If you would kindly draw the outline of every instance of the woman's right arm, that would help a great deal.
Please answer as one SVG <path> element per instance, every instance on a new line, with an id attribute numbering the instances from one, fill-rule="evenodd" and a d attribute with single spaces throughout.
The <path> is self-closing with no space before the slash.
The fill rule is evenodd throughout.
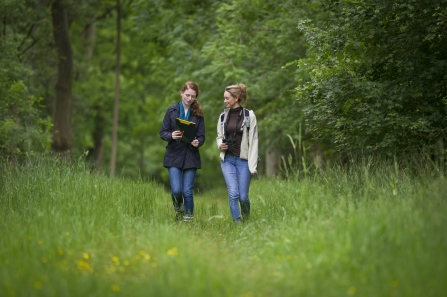
<path id="1" fill-rule="evenodd" d="M 219 119 L 217 125 L 217 132 L 216 143 L 219 150 L 221 149 L 220 146 L 222 143 L 222 139 L 224 138 L 221 125 L 220 117 L 219 115 Z"/>
<path id="2" fill-rule="evenodd" d="M 159 134 L 161 138 L 162 139 L 169 142 L 170 141 L 172 141 L 172 133 L 170 125 L 170 122 L 169 109 L 165 114 Z"/>

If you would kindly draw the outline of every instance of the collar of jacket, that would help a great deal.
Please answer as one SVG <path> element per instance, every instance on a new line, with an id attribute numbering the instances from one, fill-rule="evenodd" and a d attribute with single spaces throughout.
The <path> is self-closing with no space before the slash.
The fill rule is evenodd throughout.
<path id="1" fill-rule="evenodd" d="M 224 123 L 226 122 L 228 114 L 230 110 L 230 108 L 225 108 L 223 112 L 224 116 L 222 123 L 221 121 L 222 127 L 224 127 Z M 250 124 L 245 122 L 249 121 L 250 120 L 246 117 L 245 116 L 245 110 L 246 110 L 243 106 L 242 109 L 244 119 L 241 126 L 241 129 L 243 129 L 246 124 Z M 248 126 L 249 128 L 249 125 Z"/>

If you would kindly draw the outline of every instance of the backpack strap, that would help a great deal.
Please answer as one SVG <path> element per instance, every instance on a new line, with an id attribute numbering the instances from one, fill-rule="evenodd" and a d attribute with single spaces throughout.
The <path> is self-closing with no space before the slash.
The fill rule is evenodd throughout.
<path id="1" fill-rule="evenodd" d="M 225 138 L 226 137 L 225 132 L 225 126 L 224 122 L 225 112 L 222 112 L 220 116 L 220 123 L 223 135 L 224 135 L 223 137 Z"/>
<path id="2" fill-rule="evenodd" d="M 243 108 L 244 109 L 245 123 L 245 124 L 247 128 L 247 132 L 249 132 L 250 128 L 250 120 L 249 111 L 250 110 Z"/>
<path id="3" fill-rule="evenodd" d="M 244 124 L 247 128 L 247 132 L 251 131 L 250 130 L 250 121 L 249 110 L 244 108 L 243 107 L 244 113 Z M 223 123 L 225 114 L 223 111 L 220 116 L 220 122 Z"/>

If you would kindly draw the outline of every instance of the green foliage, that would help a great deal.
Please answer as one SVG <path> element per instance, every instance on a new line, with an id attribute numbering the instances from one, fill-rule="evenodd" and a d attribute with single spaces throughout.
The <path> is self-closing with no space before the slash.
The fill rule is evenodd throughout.
<path id="1" fill-rule="evenodd" d="M 122 22 L 120 111 L 117 171 L 126 176 L 142 176 L 167 181 L 165 171 L 161 164 L 165 143 L 159 139 L 158 132 L 162 117 L 167 106 L 179 100 L 178 91 L 183 83 L 188 80 L 197 81 L 202 91 L 199 100 L 204 109 L 206 118 L 207 141 L 201 149 L 205 178 L 198 177 L 199 187 L 212 186 L 217 179 L 221 180 L 220 170 L 216 170 L 218 156 L 214 142 L 216 120 L 222 108 L 222 90 L 226 85 L 241 82 L 246 83 L 249 89 L 248 107 L 255 109 L 259 120 L 261 131 L 269 131 L 269 135 L 277 135 L 276 140 L 286 136 L 279 131 L 286 126 L 290 135 L 295 133 L 294 124 L 301 121 L 298 116 L 300 107 L 291 100 L 289 91 L 304 74 L 301 70 L 282 66 L 303 56 L 305 49 L 301 33 L 296 29 L 296 23 L 303 17 L 315 13 L 318 9 L 318 0 L 301 5 L 289 0 L 278 4 L 244 0 L 231 2 L 221 1 L 122 1 L 123 9 Z M 70 36 L 74 54 L 74 71 L 72 117 L 74 145 L 72 155 L 81 155 L 86 151 L 90 151 L 90 161 L 95 162 L 105 170 L 109 161 L 112 111 L 114 87 L 116 24 L 115 1 L 84 0 L 76 3 L 69 1 Z M 44 98 L 47 113 L 52 114 L 53 89 L 55 70 L 55 54 L 52 45 L 51 19 L 48 8 L 38 1 L 9 3 L 8 11 L 14 12 L 14 20 L 7 24 L 19 32 L 24 41 L 23 64 L 34 70 L 36 75 L 27 83 L 33 95 Z M 89 30 L 94 24 L 96 28 L 94 41 L 88 39 Z M 103 156 L 102 161 L 96 158 L 100 148 Z M 29 24 L 22 15 L 29 16 Z M 267 123 L 261 128 L 263 117 Z"/>
<path id="2" fill-rule="evenodd" d="M 201 50 L 204 44 L 215 32 L 214 11 L 220 2 L 191 0 L 185 1 L 162 1 L 152 0 L 150 1 L 133 1 L 132 6 L 135 22 L 136 40 L 142 43 L 144 51 L 138 58 L 147 77 L 152 83 L 151 89 L 157 86 L 162 86 L 161 95 L 165 102 L 172 102 L 172 95 L 177 93 L 185 81 L 191 80 L 199 83 L 201 87 L 206 84 L 207 80 L 200 81 L 206 78 L 197 74 L 207 61 L 201 57 Z M 204 88 L 204 95 L 210 92 Z M 203 105 L 208 105 L 204 100 Z"/>
<path id="3" fill-rule="evenodd" d="M 210 75 L 223 86 L 241 82 L 247 85 L 249 94 L 247 107 L 255 110 L 258 118 L 262 119 L 260 131 L 264 132 L 275 142 L 282 138 L 287 140 L 286 133 L 296 134 L 296 124 L 300 122 L 299 112 L 300 106 L 294 102 L 289 91 L 307 77 L 304 73 L 294 67 L 286 67 L 289 63 L 304 57 L 306 49 L 305 42 L 301 33 L 295 26 L 301 18 L 312 16 L 318 8 L 318 4 L 314 1 L 303 3 L 295 1 L 283 1 L 276 3 L 267 1 L 237 0 L 221 4 L 215 15 L 218 28 L 217 34 L 206 43 L 203 50 L 204 57 L 211 60 L 201 72 L 205 75 Z"/>
<path id="4" fill-rule="evenodd" d="M 24 82 L 30 75 L 30 71 L 19 62 L 17 52 L 17 43 L 5 37 L 0 45 L 0 51 L 2 54 L 0 57 L 0 150 L 0 158 L 16 161 L 28 155 L 48 150 L 51 140 L 51 136 L 49 132 L 51 128 L 51 123 L 50 119 L 46 117 L 42 117 L 41 112 L 42 107 L 39 103 L 41 99 L 31 95 L 28 90 Z"/>
<path id="5" fill-rule="evenodd" d="M 140 177 L 168 182 L 166 171 L 161 165 L 166 144 L 157 136 L 166 107 L 180 100 L 178 92 L 184 82 L 190 80 L 198 82 L 202 92 L 198 100 L 204 109 L 207 139 L 201 150 L 203 170 L 198 173 L 197 188 L 202 189 L 223 185 L 214 139 L 218 114 L 223 108 L 222 92 L 226 85 L 242 82 L 247 85 L 249 98 L 246 107 L 255 110 L 258 120 L 261 142 L 260 149 L 262 160 L 269 146 L 274 146 L 284 156 L 283 167 L 313 165 L 307 160 L 314 157 L 316 151 L 331 154 L 334 143 L 341 152 L 368 152 L 392 154 L 412 151 L 427 144 L 432 150 L 436 143 L 446 137 L 446 9 L 445 0 L 343 1 L 330 0 L 284 1 L 235 0 L 231 1 L 165 0 L 126 0 L 122 3 L 121 64 L 117 173 L 127 177 Z M 0 59 L 2 152 L 13 151 L 23 155 L 27 151 L 37 151 L 48 142 L 48 116 L 52 116 L 56 63 L 49 1 L 8 1 L 0 2 L 0 43 L 2 55 Z M 116 53 L 116 0 L 67 0 L 70 32 L 74 55 L 74 72 L 72 112 L 73 136 L 73 157 L 89 152 L 89 162 L 106 172 L 110 160 Z M 301 144 L 290 150 L 289 138 Z M 445 152 L 440 141 L 439 150 Z"/>
<path id="6" fill-rule="evenodd" d="M 204 110 L 207 135 L 205 145 L 201 147 L 201 154 L 203 169 L 198 173 L 196 187 L 202 188 L 214 183 L 219 178 L 221 173 L 215 169 L 218 164 L 218 155 L 215 147 L 214 138 L 218 112 L 221 107 L 216 101 L 216 90 L 218 90 L 220 99 L 222 87 L 208 76 L 200 74 L 201 69 L 209 62 L 201 56 L 203 46 L 215 33 L 215 27 L 214 13 L 220 2 L 210 1 L 132 1 L 131 6 L 132 16 L 131 43 L 126 50 L 129 59 L 133 61 L 129 66 L 124 69 L 130 87 L 129 91 L 135 92 L 137 96 L 133 104 L 141 104 L 141 123 L 136 123 L 135 113 L 129 113 L 127 117 L 137 125 L 130 130 L 138 131 L 141 141 L 139 146 L 144 153 L 144 162 L 147 172 L 167 183 L 167 171 L 162 166 L 163 155 L 165 150 L 166 142 L 162 141 L 158 134 L 164 114 L 168 106 L 180 100 L 179 91 L 185 82 L 191 80 L 197 82 L 202 92 L 198 99 Z M 128 160 L 135 159 L 135 152 L 128 151 Z M 129 107 L 128 111 L 136 109 Z M 128 144 L 133 143 L 130 139 Z"/>
<path id="7" fill-rule="evenodd" d="M 298 65 L 307 70 L 311 78 L 309 82 L 297 88 L 298 101 L 307 106 L 304 112 L 309 128 L 320 138 L 330 137 L 341 151 L 351 151 L 361 149 L 365 152 L 385 153 L 389 155 L 415 151 L 424 146 L 434 147 L 439 140 L 446 139 L 447 99 L 447 40 L 446 1 L 421 1 L 417 0 L 393 1 L 367 0 L 363 1 L 326 1 L 326 8 L 330 14 L 329 19 L 320 26 L 308 21 L 301 21 L 299 27 L 305 34 L 310 47 L 309 57 L 300 61 Z"/>
<path id="8" fill-rule="evenodd" d="M 25 74 L 20 72 L 19 77 L 14 79 L 23 80 L 30 93 L 37 97 L 42 97 L 48 111 L 48 115 L 51 116 L 51 108 L 54 84 L 56 54 L 54 48 L 53 36 L 50 12 L 50 5 L 44 1 L 32 0 L 8 1 L 0 2 L 0 16 L 2 20 L 0 26 L 0 30 L 2 38 L 0 42 L 4 46 L 13 41 L 15 47 L 2 48 L 2 55 L 6 55 L 11 58 L 10 65 L 16 64 L 14 67 L 9 67 L 2 70 L 9 72 L 9 75 L 17 75 L 17 66 L 32 72 Z"/>
<path id="9" fill-rule="evenodd" d="M 0 95 L 2 99 L 0 106 L 0 156 L 14 160 L 34 153 L 47 151 L 51 142 L 51 136 L 49 132 L 52 125 L 49 118 L 41 118 L 39 102 L 41 100 L 29 95 L 28 90 L 22 81 L 17 82 L 12 82 L 9 86 L 5 84 L 0 84 Z"/>

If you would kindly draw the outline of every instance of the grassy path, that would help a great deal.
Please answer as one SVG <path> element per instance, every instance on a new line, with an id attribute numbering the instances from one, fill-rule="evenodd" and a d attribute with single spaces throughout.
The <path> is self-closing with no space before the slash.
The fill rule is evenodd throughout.
<path id="1" fill-rule="evenodd" d="M 175 222 L 167 193 L 156 184 L 105 178 L 89 174 L 80 167 L 36 163 L 15 172 L 4 166 L 0 188 L 0 296 L 444 296 L 447 292 L 447 233 L 446 180 L 442 174 L 422 175 L 416 178 L 383 166 L 374 170 L 364 167 L 348 172 L 336 169 L 311 177 L 254 181 L 251 188 L 252 214 L 250 221 L 240 225 L 231 223 L 225 190 L 219 189 L 196 196 L 196 219 L 193 223 Z"/>

